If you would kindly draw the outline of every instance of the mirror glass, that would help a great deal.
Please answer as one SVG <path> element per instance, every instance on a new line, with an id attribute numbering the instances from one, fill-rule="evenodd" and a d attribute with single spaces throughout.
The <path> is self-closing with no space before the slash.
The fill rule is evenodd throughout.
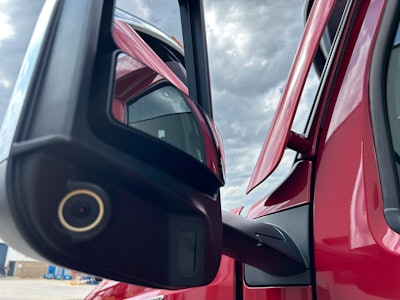
<path id="1" fill-rule="evenodd" d="M 161 86 L 139 97 L 127 104 L 127 121 L 129 126 L 144 132 L 160 139 L 178 148 L 191 155 L 203 163 L 205 162 L 205 152 L 201 134 L 192 112 L 186 103 L 181 93 L 175 88 L 171 86 Z"/>
<path id="2" fill-rule="evenodd" d="M 112 115 L 119 122 L 130 127 L 152 136 L 181 150 L 195 158 L 206 165 L 206 150 L 205 143 L 210 136 L 207 134 L 210 130 L 201 111 L 193 101 L 176 87 L 152 69 L 130 56 L 121 52 L 118 56 L 116 65 L 114 94 L 112 106 Z M 203 120 L 202 128 L 200 125 L 200 120 Z"/>

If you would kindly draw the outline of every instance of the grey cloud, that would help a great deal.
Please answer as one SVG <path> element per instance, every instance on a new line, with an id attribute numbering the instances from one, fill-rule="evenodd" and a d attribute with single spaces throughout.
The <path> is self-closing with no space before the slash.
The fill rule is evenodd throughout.
<path id="1" fill-rule="evenodd" d="M 180 22 L 178 1 L 152 0 L 116 0 L 116 6 L 133 14 L 155 25 L 160 29 L 167 33 L 168 35 L 172 35 L 176 37 L 182 42 L 182 37 L 181 26 Z"/>
<path id="2" fill-rule="evenodd" d="M 244 204 L 249 205 L 260 199 L 268 193 L 281 181 L 290 168 L 293 159 L 286 159 L 276 171 L 268 180 L 249 195 L 245 195 L 248 181 L 251 175 L 281 94 L 302 32 L 302 9 L 300 1 L 206 1 L 205 5 L 211 79 L 213 92 L 215 119 L 225 143 L 227 170 L 227 187 L 222 190 L 223 202 L 223 208 L 230 209 Z"/>
<path id="3" fill-rule="evenodd" d="M 225 1 L 214 1 L 205 5 L 210 18 L 206 17 L 210 64 L 213 77 L 213 84 L 216 89 L 228 89 L 233 92 L 240 92 L 246 86 L 248 95 L 256 94 L 266 90 L 270 86 L 275 85 L 287 75 L 299 38 L 301 30 L 301 8 L 293 6 L 293 2 L 298 3 L 298 1 L 274 1 L 255 3 L 236 1 L 230 1 L 228 7 Z M 222 71 L 223 74 L 214 75 L 214 73 Z"/>

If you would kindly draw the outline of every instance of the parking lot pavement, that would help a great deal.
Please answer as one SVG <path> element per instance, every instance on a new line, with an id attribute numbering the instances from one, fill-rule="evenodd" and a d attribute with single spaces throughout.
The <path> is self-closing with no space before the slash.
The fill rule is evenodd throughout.
<path id="1" fill-rule="evenodd" d="M 93 285 L 73 285 L 71 281 L 48 280 L 44 279 L 28 279 L 6 278 L 0 278 L 0 299 L 3 300 L 73 300 L 82 300 L 88 293 L 96 287 Z"/>

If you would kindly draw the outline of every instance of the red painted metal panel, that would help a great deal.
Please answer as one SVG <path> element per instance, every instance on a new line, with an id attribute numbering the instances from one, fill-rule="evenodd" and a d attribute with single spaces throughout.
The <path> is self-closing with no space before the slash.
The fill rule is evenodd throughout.
<path id="1" fill-rule="evenodd" d="M 291 68 L 286 86 L 279 104 L 272 121 L 270 129 L 260 154 L 247 190 L 249 192 L 265 180 L 276 168 L 282 158 L 284 150 L 287 146 L 290 135 L 290 131 L 305 82 L 326 25 L 333 10 L 335 2 L 334 0 L 317 0 L 314 4 L 305 28 L 304 34 L 295 57 L 294 63 Z"/>
<path id="2" fill-rule="evenodd" d="M 294 286 L 290 287 L 279 287 L 257 288 L 251 288 L 244 285 L 244 295 L 243 300 L 312 300 L 312 290 L 311 286 L 302 286 L 298 287 Z"/>
<path id="3" fill-rule="evenodd" d="M 187 88 L 169 68 L 165 64 L 158 56 L 129 25 L 119 20 L 115 20 L 114 24 L 113 33 L 114 39 L 119 48 L 123 51 L 137 59 L 145 64 L 168 80 L 179 89 L 186 94 L 188 94 Z"/>
<path id="4" fill-rule="evenodd" d="M 299 161 L 294 167 L 291 173 L 273 193 L 254 204 L 249 211 L 247 218 L 253 219 L 305 204 L 310 202 L 311 179 L 312 169 L 312 163 L 309 161 Z"/>
<path id="5" fill-rule="evenodd" d="M 327 114 L 329 125 L 322 131 L 322 141 L 317 150 L 318 158 L 316 169 L 314 204 L 314 250 L 316 274 L 316 290 L 318 299 L 334 300 L 339 299 L 399 299 L 400 263 L 400 235 L 389 228 L 385 220 L 383 212 L 383 201 L 372 132 L 369 108 L 369 75 L 373 49 L 382 11 L 386 1 L 382 0 L 360 1 L 358 15 L 353 28 L 332 95 L 331 106 Z"/>
<path id="6" fill-rule="evenodd" d="M 234 260 L 224 255 L 221 260 L 221 265 L 216 277 L 212 283 L 206 286 L 173 291 L 167 290 L 155 289 L 118 282 L 105 280 L 88 295 L 85 299 L 88 300 L 124 300 L 157 299 L 156 296 L 164 296 L 164 300 L 194 300 L 222 299 L 231 300 L 236 299 L 235 294 L 235 269 Z"/>

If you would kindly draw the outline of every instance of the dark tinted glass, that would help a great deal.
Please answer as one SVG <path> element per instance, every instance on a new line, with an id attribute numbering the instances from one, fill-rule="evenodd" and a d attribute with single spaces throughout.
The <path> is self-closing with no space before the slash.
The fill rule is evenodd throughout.
<path id="1" fill-rule="evenodd" d="M 394 155 L 396 162 L 399 176 L 400 174 L 400 87 L 399 83 L 400 77 L 400 34 L 398 29 L 395 39 L 391 53 L 389 63 L 387 77 L 387 112 Z"/>
<path id="2" fill-rule="evenodd" d="M 174 146 L 187 153 L 204 163 L 205 161 L 205 151 L 201 133 L 191 110 L 186 103 L 181 93 L 175 88 L 171 86 L 162 86 L 128 104 L 128 125 L 162 140 L 169 144 Z"/>

